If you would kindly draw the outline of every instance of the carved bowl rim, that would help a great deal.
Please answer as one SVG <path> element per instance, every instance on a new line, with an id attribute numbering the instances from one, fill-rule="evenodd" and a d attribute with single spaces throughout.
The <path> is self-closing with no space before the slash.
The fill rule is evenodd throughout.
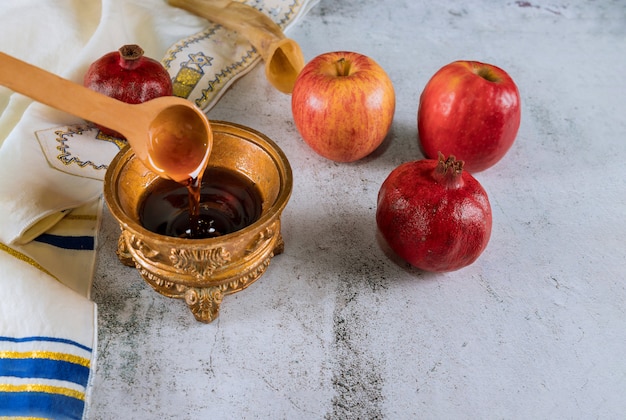
<path id="1" fill-rule="evenodd" d="M 271 206 L 264 211 L 260 218 L 248 226 L 235 232 L 214 238 L 194 239 L 178 238 L 157 234 L 147 229 L 128 215 L 122 208 L 117 193 L 117 185 L 120 174 L 125 165 L 135 158 L 133 150 L 128 147 L 123 148 L 112 160 L 105 175 L 104 186 L 104 198 L 111 213 L 119 224 L 121 228 L 134 233 L 148 243 L 166 243 L 170 246 L 177 248 L 195 247 L 199 245 L 215 247 L 227 245 L 238 238 L 255 234 L 280 216 L 290 198 L 293 186 L 293 178 L 291 166 L 284 152 L 275 142 L 265 135 L 249 127 L 230 122 L 211 120 L 210 124 L 214 135 L 221 133 L 231 134 L 235 133 L 239 136 L 245 135 L 245 139 L 257 145 L 271 156 L 280 176 L 280 184 L 278 194 Z"/>

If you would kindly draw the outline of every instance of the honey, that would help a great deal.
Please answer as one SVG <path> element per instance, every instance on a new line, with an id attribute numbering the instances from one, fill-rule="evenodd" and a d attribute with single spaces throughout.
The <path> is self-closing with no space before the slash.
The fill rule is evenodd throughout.
<path id="1" fill-rule="evenodd" d="M 140 207 L 140 221 L 145 228 L 158 234 L 179 238 L 198 239 L 217 237 L 235 232 L 242 229 L 258 220 L 262 212 L 262 197 L 258 188 L 250 179 L 239 173 L 221 168 L 209 167 L 202 176 L 202 183 L 191 181 L 187 186 L 170 180 L 160 179 L 155 182 Z"/>

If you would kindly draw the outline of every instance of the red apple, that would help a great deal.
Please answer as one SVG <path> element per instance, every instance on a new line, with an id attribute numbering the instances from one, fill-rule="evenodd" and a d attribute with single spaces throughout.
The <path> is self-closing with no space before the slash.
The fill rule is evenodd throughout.
<path id="1" fill-rule="evenodd" d="M 292 94 L 292 111 L 295 124 L 304 141 L 318 154 L 328 159 L 339 162 L 350 162 L 358 160 L 370 154 L 382 143 L 390 128 L 395 110 L 395 93 L 391 80 L 383 69 L 372 59 L 356 52 L 329 52 L 318 56 L 306 64 L 296 80 Z"/>
<path id="2" fill-rule="evenodd" d="M 420 143 L 425 156 L 435 160 L 440 152 L 446 155 L 452 155 L 465 162 L 464 169 L 473 172 L 482 171 L 492 166 L 502 158 L 511 147 L 516 137 L 520 123 L 521 116 L 519 91 L 511 77 L 503 70 L 493 65 L 474 61 L 456 61 L 445 66 L 435 73 L 429 81 L 421 94 L 417 118 Z"/>

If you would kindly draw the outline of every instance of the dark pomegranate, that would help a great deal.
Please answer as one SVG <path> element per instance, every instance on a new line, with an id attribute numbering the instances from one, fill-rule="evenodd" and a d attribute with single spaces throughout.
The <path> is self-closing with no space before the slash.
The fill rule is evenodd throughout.
<path id="1" fill-rule="evenodd" d="M 142 47 L 133 44 L 123 46 L 118 50 L 106 54 L 91 64 L 84 77 L 84 86 L 101 93 L 127 103 L 135 104 L 140 103 L 162 96 L 169 96 L 173 94 L 172 81 L 169 74 L 160 62 L 145 56 Z M 103 133 L 116 137 L 123 138 L 120 134 L 105 127 L 98 126 Z"/>
<path id="2" fill-rule="evenodd" d="M 395 253 L 410 264 L 423 270 L 435 272 L 454 271 L 473 263 L 485 249 L 490 237 L 492 225 L 492 214 L 487 194 L 478 181 L 468 172 L 463 170 L 463 162 L 456 160 L 453 155 L 446 159 L 440 152 L 438 160 L 428 159 L 405 163 L 394 169 L 383 183 L 379 192 L 376 219 L 379 230 L 386 242 Z"/>

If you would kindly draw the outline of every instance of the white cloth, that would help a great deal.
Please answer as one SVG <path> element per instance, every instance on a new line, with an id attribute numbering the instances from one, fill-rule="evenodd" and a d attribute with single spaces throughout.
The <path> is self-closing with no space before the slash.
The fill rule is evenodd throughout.
<path id="1" fill-rule="evenodd" d="M 86 411 L 91 389 L 90 384 L 95 367 L 97 346 L 96 305 L 87 298 L 69 289 L 27 259 L 17 258 L 4 248 L 0 248 L 0 288 L 3 292 L 0 304 L 0 417 L 63 418 L 81 419 Z"/>
<path id="2" fill-rule="evenodd" d="M 0 86 L 0 291 L 0 417 L 10 416 L 82 418 L 88 410 L 90 390 L 89 383 L 94 371 L 97 337 L 96 305 L 89 300 L 97 245 L 97 231 L 102 200 L 102 181 L 108 164 L 122 146 L 122 142 L 100 135 L 98 130 L 75 117 L 42 105 Z M 54 0 L 3 0 L 0 6 L 0 51 L 79 83 L 89 64 L 101 56 L 126 44 L 139 44 L 150 58 L 160 58 L 175 81 L 183 69 L 194 68 L 198 74 L 192 90 L 183 95 L 207 112 L 232 83 L 251 69 L 261 58 L 242 36 L 182 10 L 168 6 L 166 0 L 106 0 L 96 1 Z M 247 2 L 264 12 L 285 29 L 308 11 L 318 0 L 257 0 Z"/>

